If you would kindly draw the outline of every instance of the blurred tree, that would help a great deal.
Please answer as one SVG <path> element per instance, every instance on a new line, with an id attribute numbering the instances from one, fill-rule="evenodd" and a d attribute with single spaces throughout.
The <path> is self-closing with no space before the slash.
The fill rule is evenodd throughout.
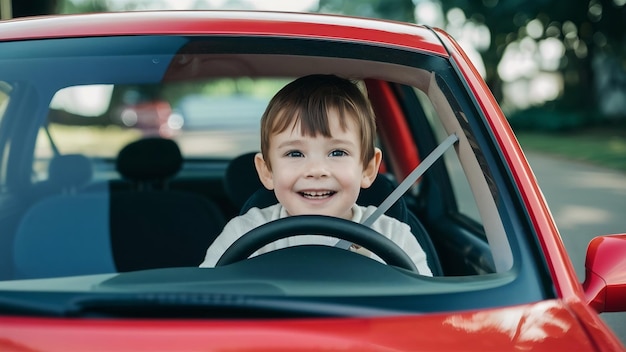
<path id="1" fill-rule="evenodd" d="M 319 0 L 319 5 L 318 12 L 327 13 L 332 13 L 345 14 L 354 16 L 378 18 L 415 23 L 414 10 L 414 5 L 412 0 L 362 0 L 358 1 L 344 0 Z"/>
<path id="2" fill-rule="evenodd" d="M 65 14 L 80 13 L 84 13 L 105 12 L 110 11 L 107 1 L 80 1 L 62 0 L 58 0 L 60 4 L 57 9 L 59 13 Z"/>
<path id="3" fill-rule="evenodd" d="M 107 3 L 103 1 L 88 1 L 76 2 L 65 0 L 10 0 L 12 9 L 12 17 L 16 18 L 19 17 L 43 15 L 59 13 L 77 13 L 100 12 L 108 11 Z"/>
<path id="4" fill-rule="evenodd" d="M 527 98 L 525 108 L 541 105 L 546 108 L 572 113 L 564 115 L 570 126 L 593 122 L 600 112 L 609 117 L 626 119 L 626 61 L 626 33 L 623 24 L 626 19 L 626 0 L 481 0 L 397 0 L 391 1 L 375 0 L 350 1 L 346 0 L 320 0 L 318 12 L 334 13 L 415 22 L 415 17 L 419 17 L 419 5 L 426 2 L 438 4 L 450 24 L 450 15 L 461 9 L 466 22 L 486 26 L 491 34 L 489 45 L 479 49 L 486 71 L 486 80 L 498 100 L 506 103 L 501 71 L 506 68 L 521 71 L 524 67 L 502 66 L 506 50 L 514 46 L 536 61 L 531 69 L 539 72 L 559 82 L 561 88 L 555 93 L 555 88 L 536 87 L 536 81 L 508 88 L 507 95 L 537 95 L 537 90 L 545 89 L 549 97 L 544 100 L 534 97 Z M 518 78 L 527 79 L 536 72 L 517 72 Z M 541 62 L 541 56 L 551 56 L 552 63 Z M 440 23 L 448 31 L 445 23 Z"/>
<path id="5" fill-rule="evenodd" d="M 41 15 L 51 14 L 56 12 L 57 4 L 57 0 L 30 0 L 26 1 L 22 0 L 11 0 L 12 13 L 12 17 L 19 17 Z"/>
<path id="6" fill-rule="evenodd" d="M 535 44 L 538 52 L 543 49 L 539 46 L 546 39 L 558 39 L 564 48 L 557 71 L 562 75 L 563 87 L 562 95 L 551 104 L 560 111 L 592 112 L 600 110 L 608 114 L 605 96 L 608 91 L 621 93 L 621 99 L 611 101 L 614 107 L 617 100 L 625 101 L 626 95 L 626 62 L 619 58 L 626 57 L 626 34 L 623 24 L 626 19 L 626 0 L 586 0 L 582 1 L 560 0 L 485 0 L 481 1 L 465 0 L 448 0 L 441 3 L 444 14 L 455 8 L 462 9 L 470 21 L 485 24 L 492 33 L 490 47 L 482 54 L 487 70 L 487 80 L 499 100 L 503 97 L 498 90 L 501 77 L 497 70 L 503 56 L 509 45 L 522 43 L 525 39 L 531 45 Z M 607 60 L 611 62 L 622 62 L 611 66 L 600 64 Z M 621 118 L 626 117 L 626 109 L 622 109 Z M 611 77 L 608 82 L 602 77 Z"/>

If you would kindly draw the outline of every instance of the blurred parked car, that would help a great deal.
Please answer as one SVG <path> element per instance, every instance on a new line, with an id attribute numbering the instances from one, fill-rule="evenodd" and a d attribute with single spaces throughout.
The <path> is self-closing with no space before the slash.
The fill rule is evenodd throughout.
<path id="1" fill-rule="evenodd" d="M 586 281 L 579 283 L 543 195 L 515 137 L 489 89 L 454 39 L 439 29 L 403 23 L 328 15 L 234 11 L 158 11 L 36 17 L 0 22 L 0 351 L 168 350 L 193 351 L 220 350 L 473 351 L 558 350 L 616 351 L 625 349 L 598 314 L 626 310 L 626 234 L 599 236 L 588 245 Z M 433 277 L 420 276 L 406 261 L 405 250 L 378 240 L 380 235 L 364 225 L 329 217 L 286 217 L 256 229 L 229 248 L 216 268 L 198 268 L 208 247 L 230 219 L 243 212 L 257 194 L 269 194 L 261 187 L 251 160 L 258 147 L 258 124 L 265 102 L 239 99 L 242 93 L 268 100 L 285 82 L 314 73 L 334 74 L 354 80 L 370 99 L 377 117 L 377 143 L 383 152 L 383 162 L 374 186 L 362 191 L 358 204 L 381 206 L 392 216 L 407 223 L 427 254 Z M 143 126 L 143 116 L 151 116 L 150 128 L 181 127 L 174 139 L 144 135 L 140 129 L 72 123 L 98 115 L 111 106 L 111 92 L 133 88 L 175 96 L 191 91 L 203 94 L 181 100 L 178 124 L 170 127 L 168 118 L 174 115 L 162 101 L 130 106 L 120 116 L 130 125 Z M 304 234 L 322 234 L 358 243 L 385 259 L 386 264 L 338 247 L 312 246 L 291 247 L 250 258 L 250 253 L 272 240 Z M 72 104 L 57 104 L 64 92 L 72 87 L 85 104 L 72 107 L 72 119 L 48 121 L 52 108 L 60 114 Z M 106 94 L 91 94 L 106 84 Z"/>
<path id="2" fill-rule="evenodd" d="M 118 118 L 119 122 L 124 126 L 137 128 L 143 131 L 145 135 L 156 135 L 164 137 L 171 137 L 182 127 L 183 123 L 182 118 L 173 111 L 170 104 L 167 101 L 157 100 L 125 105 L 118 108 L 119 113 Z"/>
<path id="3" fill-rule="evenodd" d="M 217 129 L 247 128 L 257 130 L 260 118 L 268 104 L 268 100 L 240 94 L 234 94 L 236 95 L 222 96 L 191 95 L 183 98 L 179 101 L 176 110 L 179 114 L 182 120 L 182 127 L 188 130 Z"/>

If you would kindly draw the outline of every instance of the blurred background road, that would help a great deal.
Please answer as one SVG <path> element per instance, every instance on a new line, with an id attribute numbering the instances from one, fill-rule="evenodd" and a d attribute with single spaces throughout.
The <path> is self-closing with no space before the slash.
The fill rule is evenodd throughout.
<path id="1" fill-rule="evenodd" d="M 534 152 L 526 152 L 526 155 L 555 219 L 565 246 L 569 253 L 580 282 L 584 281 L 584 260 L 588 243 L 595 236 L 607 234 L 626 233 L 626 173 L 582 162 L 578 162 Z M 624 344 L 626 344 L 626 313 L 602 313 L 601 316 L 616 333 Z"/>

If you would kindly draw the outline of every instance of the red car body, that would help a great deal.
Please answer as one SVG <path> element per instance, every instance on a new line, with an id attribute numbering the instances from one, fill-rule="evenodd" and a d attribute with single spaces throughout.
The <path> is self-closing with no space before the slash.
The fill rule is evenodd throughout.
<path id="1" fill-rule="evenodd" d="M 52 318 L 0 315 L 0 351 L 42 351 L 115 350 L 144 351 L 167 350 L 193 351 L 220 350 L 254 351 L 303 350 L 389 351 L 404 350 L 473 350 L 477 351 L 538 350 L 544 351 L 567 350 L 617 351 L 625 348 L 600 318 L 597 312 L 626 310 L 626 235 L 601 237 L 589 247 L 587 279 L 584 284 L 579 283 L 559 233 L 529 165 L 505 117 L 485 83 L 455 41 L 444 32 L 407 24 L 307 14 L 240 13 L 236 12 L 181 12 L 171 13 L 151 12 L 48 17 L 10 21 L 0 24 L 0 42 L 32 39 L 120 35 L 217 34 L 228 36 L 255 36 L 324 38 L 424 51 L 453 60 L 466 81 L 492 130 L 510 171 L 518 186 L 550 271 L 557 299 L 510 307 L 471 311 L 385 317 L 344 318 L 278 319 L 258 324 L 258 320 L 138 319 L 94 319 Z M 407 153 L 396 157 L 412 166 L 415 154 Z M 393 134 L 396 143 L 403 144 L 401 129 Z M 412 170 L 400 170 L 406 175 Z"/>
<path id="2" fill-rule="evenodd" d="M 321 319 L 270 321 L 259 325 L 257 321 L 216 321 L 204 322 L 184 320 L 177 321 L 115 320 L 85 322 L 72 319 L 2 318 L 2 334 L 8 338 L 0 340 L 2 350 L 19 351 L 43 350 L 48 351 L 112 350 L 145 351 L 163 350 L 172 351 L 236 350 L 241 351 L 345 350 L 350 351 L 445 351 L 456 350 L 471 351 L 512 350 L 523 349 L 544 351 L 565 350 L 619 350 L 622 346 L 606 329 L 601 321 L 580 302 L 568 304 L 560 301 L 548 301 L 535 304 L 509 308 L 441 315 L 392 317 L 369 319 Z"/>

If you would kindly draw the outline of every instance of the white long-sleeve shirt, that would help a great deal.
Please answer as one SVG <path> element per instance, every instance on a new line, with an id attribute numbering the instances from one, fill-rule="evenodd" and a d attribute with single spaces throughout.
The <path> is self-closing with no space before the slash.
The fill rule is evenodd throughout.
<path id="1" fill-rule="evenodd" d="M 199 267 L 214 267 L 221 256 L 236 240 L 251 230 L 268 222 L 289 216 L 284 208 L 279 203 L 262 209 L 252 208 L 245 214 L 235 217 L 228 222 L 221 233 L 210 246 L 207 250 L 204 262 Z M 408 225 L 394 218 L 382 214 L 373 224 L 371 228 L 393 241 L 409 255 L 421 275 L 432 276 L 432 272 L 428 266 L 425 253 L 412 233 Z M 302 235 L 284 238 L 271 243 L 254 252 L 251 257 L 282 248 L 300 245 L 322 245 L 335 246 L 340 239 L 321 235 Z M 367 218 L 376 210 L 375 206 L 364 207 L 356 205 L 352 207 L 353 213 L 352 221 L 360 223 Z M 380 257 L 368 251 L 358 250 L 356 251 L 378 261 L 384 262 Z"/>

